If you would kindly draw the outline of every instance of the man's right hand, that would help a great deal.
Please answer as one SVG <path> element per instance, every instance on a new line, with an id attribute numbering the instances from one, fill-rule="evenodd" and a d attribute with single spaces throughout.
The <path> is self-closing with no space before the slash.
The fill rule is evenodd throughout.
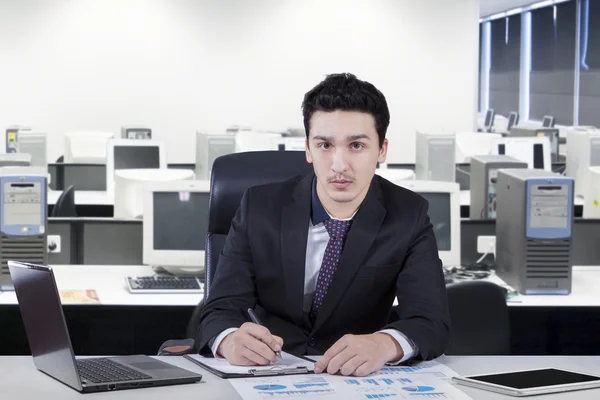
<path id="1" fill-rule="evenodd" d="M 278 360 L 277 352 L 281 351 L 283 344 L 283 338 L 271 334 L 267 328 L 253 323 L 247 322 L 242 325 L 239 329 L 226 336 L 221 342 L 217 350 L 218 354 L 228 360 L 229 364 L 244 366 L 267 365 Z"/>

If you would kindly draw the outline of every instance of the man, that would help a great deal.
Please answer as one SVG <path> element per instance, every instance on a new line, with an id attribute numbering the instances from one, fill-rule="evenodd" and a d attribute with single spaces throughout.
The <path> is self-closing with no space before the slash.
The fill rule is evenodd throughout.
<path id="1" fill-rule="evenodd" d="M 428 203 L 420 196 L 374 175 L 377 163 L 385 162 L 388 145 L 385 135 L 389 122 L 389 112 L 384 95 L 372 85 L 349 74 L 335 74 L 329 76 L 305 95 L 302 107 L 306 134 L 306 159 L 314 168 L 314 173 L 284 182 L 251 188 L 245 192 L 233 221 L 213 279 L 210 295 L 204 307 L 199 330 L 199 352 L 225 358 L 234 365 L 267 365 L 277 359 L 277 352 L 282 350 L 295 354 L 324 354 L 324 358 L 315 364 L 315 372 L 361 376 L 369 375 L 387 363 L 399 363 L 411 358 L 432 359 L 444 353 L 449 338 L 449 318 L 443 272 L 432 227 L 428 217 Z M 253 307 L 265 326 L 250 323 L 245 311 Z M 398 299 L 396 322 L 388 323 L 395 295 Z"/>

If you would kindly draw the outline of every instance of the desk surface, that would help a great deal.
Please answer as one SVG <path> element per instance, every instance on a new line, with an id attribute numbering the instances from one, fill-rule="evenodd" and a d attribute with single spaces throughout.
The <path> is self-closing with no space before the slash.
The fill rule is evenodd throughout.
<path id="1" fill-rule="evenodd" d="M 102 305 L 138 306 L 143 305 L 154 306 L 158 305 L 173 306 L 196 306 L 202 298 L 202 294 L 132 294 L 127 291 L 124 277 L 129 276 L 153 275 L 152 267 L 129 265 L 124 266 L 108 265 L 58 265 L 53 267 L 59 289 L 95 289 Z M 596 292 L 600 284 L 600 266 L 575 266 L 573 272 L 572 293 L 568 295 L 538 296 L 519 296 L 507 303 L 512 307 L 600 307 L 600 295 Z M 0 292 L 0 304 L 17 304 L 15 292 Z M 490 280 L 501 285 L 505 283 L 496 276 L 492 276 Z"/>
<path id="2" fill-rule="evenodd" d="M 114 198 L 109 195 L 107 191 L 97 191 L 75 190 L 75 205 L 92 205 L 109 206 L 114 205 Z M 47 203 L 50 205 L 54 205 L 63 191 L 61 190 L 48 190 L 47 195 Z M 210 180 L 200 180 L 200 186 L 203 191 L 208 193 L 210 190 Z"/>
<path id="3" fill-rule="evenodd" d="M 141 266 L 129 265 L 125 266 L 111 265 L 58 265 L 53 268 L 59 290 L 80 289 L 95 289 L 101 305 L 132 306 L 196 306 L 202 298 L 203 294 L 132 294 L 127 290 L 125 276 L 146 276 L 155 274 L 150 266 Z M 0 304 L 17 304 L 15 292 L 0 292 Z"/>
<path id="4" fill-rule="evenodd" d="M 0 388 L 0 398 L 12 399 L 19 398 L 40 398 L 81 399 L 80 393 L 36 370 L 31 357 L 0 357 L 0 374 L 2 381 Z M 162 357 L 161 359 L 186 369 L 202 374 L 203 378 L 201 383 L 192 384 L 120 391 L 114 393 L 108 392 L 87 395 L 96 398 L 141 399 L 145 400 L 169 398 L 203 400 L 233 400 L 241 398 L 227 380 L 221 379 L 180 357 Z M 513 370 L 549 367 L 558 367 L 593 374 L 600 375 L 600 357 L 443 357 L 437 360 L 450 367 L 460 375 L 468 375 L 478 373 L 493 373 Z M 589 390 L 542 396 L 536 396 L 535 399 L 570 399 L 575 398 L 579 400 L 596 399 L 600 398 L 600 389 Z M 472 388 L 456 385 L 460 389 L 475 400 L 513 399 L 514 398 Z"/>
<path id="5" fill-rule="evenodd" d="M 569 295 L 519 295 L 515 299 L 508 301 L 508 306 L 535 307 L 600 307 L 600 294 L 597 289 L 600 285 L 600 267 L 596 266 L 573 266 L 572 285 L 572 293 Z M 489 280 L 502 286 L 504 283 L 501 279 L 494 275 Z"/>
<path id="6" fill-rule="evenodd" d="M 115 203 L 113 199 L 109 197 L 106 191 L 79 191 L 75 190 L 75 205 L 100 205 L 111 206 Z M 62 193 L 62 191 L 52 190 L 48 190 L 47 195 L 47 203 L 50 205 L 55 205 L 59 197 Z"/>

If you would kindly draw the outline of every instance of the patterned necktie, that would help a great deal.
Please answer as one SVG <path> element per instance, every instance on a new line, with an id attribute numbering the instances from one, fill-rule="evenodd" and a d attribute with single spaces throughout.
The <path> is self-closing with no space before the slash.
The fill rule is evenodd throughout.
<path id="1" fill-rule="evenodd" d="M 321 267 L 319 271 L 316 288 L 309 316 L 313 324 L 319 312 L 335 272 L 338 266 L 344 242 L 345 237 L 349 229 L 351 224 L 350 220 L 345 221 L 330 219 L 323 221 L 330 238 L 326 247 Z"/>

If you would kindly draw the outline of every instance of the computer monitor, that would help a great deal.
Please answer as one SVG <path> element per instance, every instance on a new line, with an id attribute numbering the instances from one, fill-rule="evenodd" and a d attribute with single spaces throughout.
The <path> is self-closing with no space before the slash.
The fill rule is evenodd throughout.
<path id="1" fill-rule="evenodd" d="M 106 185 L 108 194 L 111 198 L 114 194 L 114 174 L 116 170 L 127 169 L 167 169 L 165 144 L 160 141 L 146 140 L 112 139 L 107 142 L 107 148 Z"/>
<path id="2" fill-rule="evenodd" d="M 485 116 L 484 127 L 487 132 L 489 132 L 492 130 L 494 123 L 495 114 L 495 110 L 493 109 L 488 109 Z"/>
<path id="3" fill-rule="evenodd" d="M 64 163 L 95 164 L 107 164 L 107 144 L 109 140 L 114 138 L 114 134 L 110 132 L 94 131 L 75 131 L 65 133 L 64 154 Z"/>
<path id="4" fill-rule="evenodd" d="M 514 111 L 512 112 L 510 112 L 509 115 L 507 126 L 507 132 L 511 132 L 510 131 L 513 127 L 514 126 L 518 125 L 519 121 L 519 113 Z"/>
<path id="5" fill-rule="evenodd" d="M 114 197 L 114 210 L 113 214 L 114 218 L 132 219 L 143 217 L 143 206 L 145 191 L 154 184 L 171 181 L 194 180 L 195 176 L 193 170 L 179 169 L 126 169 L 126 170 L 115 170 Z"/>
<path id="6" fill-rule="evenodd" d="M 547 128 L 553 128 L 555 124 L 555 118 L 552 116 L 544 116 L 542 122 L 542 127 Z"/>
<path id="7" fill-rule="evenodd" d="M 301 137 L 295 136 L 293 137 L 282 137 L 280 141 L 278 146 L 278 150 L 283 151 L 306 151 L 306 137 Z"/>
<path id="8" fill-rule="evenodd" d="M 542 169 L 547 171 L 551 171 L 552 166 L 550 144 L 549 138 L 545 136 L 537 137 L 507 137 L 496 139 L 492 154 L 499 155 L 506 154 L 516 159 L 527 163 L 529 169 Z"/>
<path id="9" fill-rule="evenodd" d="M 225 155 L 235 153 L 236 147 L 236 134 L 226 133 L 208 133 L 197 131 L 196 136 L 196 164 L 195 169 L 196 175 L 196 179 L 201 180 L 209 180 L 214 160 L 219 157 Z"/>
<path id="10" fill-rule="evenodd" d="M 252 130 L 242 130 L 236 133 L 236 152 L 263 151 L 276 150 L 280 150 L 280 145 L 284 145 L 284 139 L 283 135 L 279 133 L 267 132 Z"/>
<path id="11" fill-rule="evenodd" d="M 143 234 L 143 263 L 155 267 L 161 267 L 172 273 L 189 273 L 198 274 L 202 273 L 205 263 L 205 245 L 209 216 L 209 195 L 210 185 L 208 181 L 174 181 L 151 184 L 145 194 L 144 203 Z"/>
<path id="12" fill-rule="evenodd" d="M 575 185 L 575 196 L 580 196 L 585 199 L 587 193 L 590 187 L 588 183 L 590 172 L 590 167 L 600 167 L 600 130 L 594 129 L 583 129 L 581 130 L 571 129 L 567 131 L 567 145 L 566 170 L 565 175 L 574 179 Z"/>
<path id="13" fill-rule="evenodd" d="M 492 154 L 493 147 L 496 139 L 502 138 L 501 134 L 497 133 L 463 132 L 458 132 L 455 134 L 456 140 L 456 150 L 455 161 L 457 164 L 470 163 L 471 157 L 476 156 Z"/>
<path id="14" fill-rule="evenodd" d="M 129 139 L 148 140 L 152 139 L 152 131 L 149 127 L 138 125 L 131 125 L 129 126 L 123 126 L 121 129 L 121 138 L 125 139 Z"/>
<path id="15" fill-rule="evenodd" d="M 417 132 L 416 143 L 416 149 L 415 178 L 421 180 L 427 180 L 455 182 L 455 171 L 456 139 L 454 133 L 433 133 Z"/>
<path id="16" fill-rule="evenodd" d="M 588 167 L 588 177 L 585 183 L 586 186 L 582 189 L 585 193 L 584 198 L 583 213 L 582 217 L 588 219 L 600 219 L 600 166 L 594 166 L 592 167 Z M 575 187 L 577 187 L 577 181 L 575 181 Z"/>
<path id="17" fill-rule="evenodd" d="M 429 202 L 428 214 L 435 233 L 438 248 L 439 256 L 444 266 L 461 266 L 461 253 L 460 248 L 461 244 L 460 233 L 460 188 L 458 183 L 452 182 L 413 180 L 406 181 L 395 181 L 394 183 L 421 195 Z"/>

